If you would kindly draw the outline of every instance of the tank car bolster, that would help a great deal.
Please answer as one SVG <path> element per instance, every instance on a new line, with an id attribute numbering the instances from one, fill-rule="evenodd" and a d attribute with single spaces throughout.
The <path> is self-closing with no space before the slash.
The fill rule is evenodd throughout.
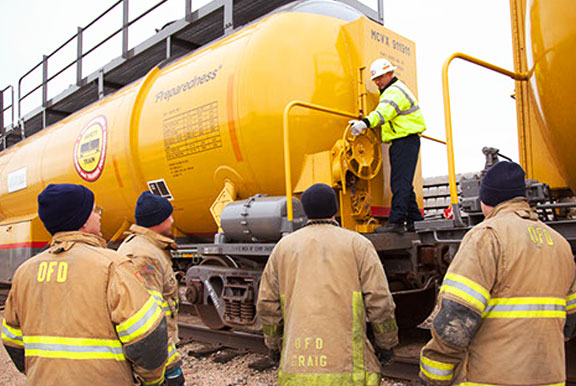
<path id="1" fill-rule="evenodd" d="M 205 265 L 191 267 L 186 274 L 186 298 L 192 305 L 213 305 L 218 315 L 225 325 L 234 326 L 253 326 L 256 322 L 256 311 L 255 306 L 261 274 L 261 270 L 243 270 L 235 268 Z M 204 320 L 210 328 L 210 321 Z"/>

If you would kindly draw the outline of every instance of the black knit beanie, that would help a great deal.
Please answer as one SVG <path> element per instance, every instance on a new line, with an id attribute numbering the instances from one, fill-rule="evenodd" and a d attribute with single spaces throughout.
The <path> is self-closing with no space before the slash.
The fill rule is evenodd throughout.
<path id="1" fill-rule="evenodd" d="M 481 182 L 479 196 L 480 200 L 485 204 L 491 206 L 495 206 L 502 202 L 509 200 L 516 197 L 525 197 L 525 173 L 521 166 L 514 162 L 500 161 L 491 167 L 487 172 Z"/>
<path id="2" fill-rule="evenodd" d="M 81 228 L 85 224 L 93 210 L 94 206 L 94 193 L 82 185 L 68 184 L 49 184 L 38 196 L 38 213 L 41 220 L 48 231 L 53 235 L 58 232 L 71 231 L 75 231 Z"/>
<path id="3" fill-rule="evenodd" d="M 151 227 L 159 224 L 166 220 L 173 212 L 173 208 L 170 202 L 165 198 L 155 195 L 148 191 L 141 193 L 137 201 L 135 212 L 136 224 L 145 227 Z"/>
<path id="4" fill-rule="evenodd" d="M 308 188 L 301 196 L 302 205 L 306 214 L 309 219 L 319 219 L 330 218 L 335 215 L 338 210 L 338 204 L 336 195 L 333 189 L 329 186 L 325 184 L 317 183 Z"/>

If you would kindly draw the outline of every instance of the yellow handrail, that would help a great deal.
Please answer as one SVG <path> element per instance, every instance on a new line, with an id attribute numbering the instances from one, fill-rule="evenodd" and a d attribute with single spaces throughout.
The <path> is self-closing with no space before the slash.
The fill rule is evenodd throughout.
<path id="1" fill-rule="evenodd" d="M 309 109 L 346 117 L 351 118 L 358 119 L 358 116 L 352 113 L 330 108 L 301 101 L 292 101 L 285 107 L 283 118 L 283 129 L 284 151 L 285 178 L 287 205 L 287 218 L 289 223 L 291 224 L 293 220 L 292 190 L 291 167 L 291 160 L 290 151 L 288 115 L 289 115 L 291 109 L 297 106 L 304 107 Z"/>
<path id="2" fill-rule="evenodd" d="M 449 94 L 448 70 L 449 66 L 453 59 L 458 58 L 502 74 L 519 81 L 524 81 L 529 79 L 528 73 L 518 72 L 512 72 L 487 62 L 462 53 L 454 53 L 444 62 L 442 72 L 443 95 L 445 119 L 446 131 L 446 137 L 449 178 L 449 182 L 451 202 L 454 213 L 455 220 L 458 224 L 462 224 L 459 208 L 456 181 L 453 140 Z"/>
<path id="3" fill-rule="evenodd" d="M 446 145 L 446 142 L 442 140 L 436 138 L 421 134 L 419 134 L 420 137 L 428 140 L 440 143 Z"/>

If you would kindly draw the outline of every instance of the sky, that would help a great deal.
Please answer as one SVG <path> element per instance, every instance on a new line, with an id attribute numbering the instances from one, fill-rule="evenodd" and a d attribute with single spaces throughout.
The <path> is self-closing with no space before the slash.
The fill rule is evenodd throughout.
<path id="1" fill-rule="evenodd" d="M 513 59 L 509 2 L 500 0 L 384 0 L 384 26 L 415 42 L 417 60 L 418 98 L 427 126 L 426 135 L 445 140 L 445 127 L 441 76 L 443 63 L 452 53 L 461 52 L 513 71 Z M 514 82 L 507 77 L 457 59 L 452 62 L 449 73 L 452 120 L 455 145 L 456 172 L 460 173 L 479 171 L 484 165 L 483 146 L 496 147 L 505 155 L 518 162 L 518 153 L 515 103 L 511 96 L 514 92 Z M 19 78 L 42 60 L 42 55 L 49 54 L 77 32 L 78 26 L 84 26 L 112 5 L 116 0 L 89 1 L 85 0 L 0 0 L 0 90 L 10 85 L 17 87 Z M 153 27 L 160 28 L 168 21 L 181 18 L 184 12 L 184 0 L 170 0 L 158 9 L 154 18 L 144 19 L 130 43 L 130 48 L 153 34 Z M 428 140 L 422 140 L 422 170 L 425 177 L 444 175 L 448 173 L 445 146 Z M 158 0 L 131 0 L 129 13 L 133 16 L 156 4 Z M 86 61 L 84 74 L 90 73 L 108 62 L 111 58 L 95 53 L 94 58 L 102 61 Z M 96 26 L 92 34 L 85 34 L 84 46 L 89 48 L 95 36 L 113 32 Z M 118 26 L 122 16 L 118 12 L 109 16 L 104 26 Z M 53 61 L 72 57 L 76 49 L 75 44 L 68 45 L 61 58 L 56 57 Z M 66 85 L 74 82 L 74 70 L 62 74 Z M 193 10 L 203 6 L 209 0 L 192 0 Z M 377 10 L 377 0 L 361 0 L 369 6 Z M 31 97 L 28 101 L 28 110 L 40 104 Z M 121 47 L 118 39 L 109 43 L 109 47 Z M 37 70 L 30 79 L 41 76 Z M 5 114 L 5 121 L 11 118 Z"/>

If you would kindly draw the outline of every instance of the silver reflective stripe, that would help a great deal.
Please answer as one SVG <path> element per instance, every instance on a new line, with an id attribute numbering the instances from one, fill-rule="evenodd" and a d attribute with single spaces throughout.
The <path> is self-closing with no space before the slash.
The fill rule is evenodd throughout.
<path id="1" fill-rule="evenodd" d="M 415 105 L 410 108 L 399 113 L 397 114 L 400 115 L 408 115 L 413 113 L 414 112 L 419 110 L 420 109 L 418 105 Z"/>
<path id="2" fill-rule="evenodd" d="M 130 335 L 139 329 L 146 324 L 156 311 L 158 307 L 158 305 L 154 302 L 152 307 L 146 312 L 146 314 L 131 326 L 125 330 L 121 331 L 118 331 L 118 336 L 121 337 L 128 336 Z"/>
<path id="3" fill-rule="evenodd" d="M 576 298 L 569 300 L 566 305 L 567 307 L 568 308 L 572 306 L 576 305 Z"/>
<path id="4" fill-rule="evenodd" d="M 111 352 L 115 354 L 123 354 L 123 350 L 122 347 L 103 346 L 97 345 L 75 345 L 59 344 L 37 343 L 25 343 L 24 345 L 26 350 L 38 350 L 47 351 L 62 352 L 85 353 L 106 353 Z"/>
<path id="5" fill-rule="evenodd" d="M 420 364 L 426 371 L 432 374 L 445 377 L 451 377 L 453 374 L 453 370 L 445 370 L 432 367 L 422 361 L 421 360 Z"/>
<path id="6" fill-rule="evenodd" d="M 472 288 L 462 283 L 449 279 L 445 279 L 443 283 L 443 287 L 444 285 L 456 288 L 462 291 L 471 296 L 480 302 L 486 307 L 488 303 L 488 301 L 485 296 L 478 292 Z"/>
<path id="7" fill-rule="evenodd" d="M 379 124 L 382 125 L 385 123 L 385 119 L 380 112 L 376 110 L 377 115 L 379 116 L 380 122 Z"/>
<path id="8" fill-rule="evenodd" d="M 398 115 L 400 115 L 402 112 L 400 108 L 394 101 L 390 100 L 382 100 L 379 105 L 379 106 L 384 107 L 388 105 L 392 106 L 395 110 Z"/>
<path id="9" fill-rule="evenodd" d="M 2 332 L 6 337 L 10 339 L 19 341 L 23 341 L 23 337 L 14 334 L 4 326 L 2 328 Z"/>
<path id="10" fill-rule="evenodd" d="M 409 109 L 402 111 L 398 111 L 398 109 L 395 111 L 397 111 L 398 115 L 408 115 L 414 112 L 419 110 L 419 105 L 417 105 L 407 92 L 401 87 L 397 85 L 393 85 L 392 87 L 394 87 L 400 90 L 404 95 L 410 104 L 411 107 Z"/>
<path id="11" fill-rule="evenodd" d="M 396 85 L 391 86 L 400 90 L 404 95 L 412 107 L 413 105 L 414 107 L 414 101 L 410 96 L 403 88 L 398 85 L 394 84 Z"/>
<path id="12" fill-rule="evenodd" d="M 486 313 L 493 312 L 499 312 L 522 311 L 565 311 L 566 307 L 560 304 L 494 304 L 487 307 L 485 311 Z"/>

